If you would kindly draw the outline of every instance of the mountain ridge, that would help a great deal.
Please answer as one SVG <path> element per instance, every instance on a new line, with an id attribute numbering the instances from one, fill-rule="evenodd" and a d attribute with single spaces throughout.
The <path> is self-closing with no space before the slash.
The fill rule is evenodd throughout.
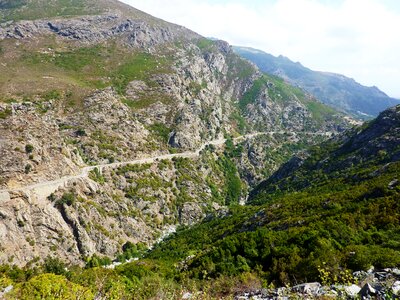
<path id="1" fill-rule="evenodd" d="M 65 3 L 67 8 L 76 3 L 85 6 L 93 0 L 57 0 L 53 1 L 29 0 L 27 8 L 36 7 L 40 17 L 47 13 L 49 18 L 2 23 L 0 31 L 0 87 L 0 187 L 11 191 L 0 208 L 0 238 L 4 251 L 0 252 L 0 262 L 7 262 L 12 257 L 15 264 L 25 265 L 39 257 L 41 261 L 53 254 L 66 262 L 81 264 L 94 255 L 116 257 L 126 242 L 152 245 L 163 231 L 171 226 L 196 224 L 207 215 L 245 200 L 250 187 L 255 185 L 296 151 L 327 137 L 308 134 L 315 132 L 337 132 L 351 126 L 343 115 L 276 77 L 262 74 L 254 65 L 234 54 L 229 44 L 222 41 L 210 41 L 185 28 L 167 23 L 132 9 L 133 16 L 128 12 L 111 12 L 89 14 L 85 7 L 74 16 L 56 14 Z M 192 153 L 210 141 L 224 139 L 223 148 L 210 145 L 198 155 L 185 157 L 185 153 Z M 22 188 L 49 181 L 49 186 L 44 185 L 45 193 L 27 192 Z M 251 136 L 239 141 L 234 138 L 252 133 L 275 131 L 275 135 Z M 122 164 L 131 161 L 135 162 L 145 157 L 159 157 L 144 164 Z M 16 8 L 14 16 L 23 18 L 25 12 Z M 100 1 L 93 7 L 101 9 L 107 1 Z"/>
<path id="2" fill-rule="evenodd" d="M 292 84 L 300 87 L 312 94 L 323 102 L 342 111 L 346 112 L 361 119 L 370 118 L 378 115 L 378 113 L 389 107 L 400 103 L 399 99 L 392 98 L 374 86 L 372 87 L 367 87 L 358 83 L 353 79 L 340 74 L 330 72 L 314 71 L 304 66 L 298 62 L 294 62 L 282 55 L 276 57 L 261 50 L 245 47 L 235 46 L 234 50 L 239 54 L 253 62 L 263 71 L 283 78 Z"/>

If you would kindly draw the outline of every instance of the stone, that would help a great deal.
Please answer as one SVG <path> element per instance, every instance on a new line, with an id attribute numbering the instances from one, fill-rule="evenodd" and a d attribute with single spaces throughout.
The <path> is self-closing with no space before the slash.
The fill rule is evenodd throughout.
<path id="1" fill-rule="evenodd" d="M 12 285 L 10 285 L 6 287 L 1 291 L 0 289 L 0 299 L 2 299 L 2 297 L 8 293 L 9 293 L 13 290 L 14 286 Z"/>
<path id="2" fill-rule="evenodd" d="M 362 299 L 366 298 L 370 298 L 370 297 L 375 295 L 377 293 L 376 289 L 372 287 L 369 283 L 366 283 L 363 287 L 358 293 Z"/>
<path id="3" fill-rule="evenodd" d="M 192 293 L 188 292 L 186 292 L 182 297 L 182 299 L 191 299 L 193 295 Z"/>
<path id="4" fill-rule="evenodd" d="M 399 180 L 397 179 L 392 180 L 388 185 L 389 190 L 390 189 L 394 189 L 395 187 L 399 185 Z"/>
<path id="5" fill-rule="evenodd" d="M 400 290 L 400 281 L 395 281 L 392 286 L 391 289 L 393 293 L 393 294 L 398 295 Z"/>
<path id="6" fill-rule="evenodd" d="M 359 293 L 361 290 L 362 289 L 358 286 L 354 284 L 352 284 L 352 285 L 344 287 L 344 291 L 346 294 L 347 295 L 351 297 L 356 297 Z"/>
<path id="7" fill-rule="evenodd" d="M 292 288 L 293 291 L 296 292 L 304 294 L 312 295 L 316 295 L 318 294 L 321 287 L 321 284 L 317 282 L 312 282 L 314 283 L 306 283 L 294 286 Z"/>
<path id="8" fill-rule="evenodd" d="M 10 199 L 10 195 L 8 191 L 0 191 L 0 203 L 3 202 L 9 201 Z"/>
<path id="9" fill-rule="evenodd" d="M 400 269 L 396 268 L 392 268 L 394 269 L 391 269 L 391 273 L 397 276 L 400 276 Z"/>

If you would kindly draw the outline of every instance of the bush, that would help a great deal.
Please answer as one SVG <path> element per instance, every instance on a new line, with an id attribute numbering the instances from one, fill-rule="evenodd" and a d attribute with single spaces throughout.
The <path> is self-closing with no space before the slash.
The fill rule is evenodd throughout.
<path id="1" fill-rule="evenodd" d="M 26 174 L 30 173 L 30 172 L 32 169 L 32 165 L 28 164 L 25 166 L 25 172 Z"/>
<path id="2" fill-rule="evenodd" d="M 51 257 L 47 257 L 49 258 L 46 258 L 43 265 L 43 269 L 45 273 L 52 273 L 56 275 L 66 275 L 67 273 L 66 267 L 65 263 L 60 260 L 61 259 Z"/>
<path id="3" fill-rule="evenodd" d="M 9 299 L 66 299 L 73 300 L 77 299 L 84 300 L 94 299 L 94 296 L 90 290 L 79 285 L 68 281 L 65 277 L 59 275 L 49 274 L 43 274 L 32 278 L 28 282 L 21 283 L 16 285 L 11 293 L 7 294 Z"/>
<path id="4" fill-rule="evenodd" d="M 34 146 L 30 144 L 27 144 L 25 147 L 26 154 L 27 153 L 32 153 L 34 149 Z"/>
<path id="5" fill-rule="evenodd" d="M 62 197 L 56 202 L 56 206 L 60 207 L 65 204 L 65 205 L 72 206 L 75 202 L 75 195 L 72 193 L 64 193 Z"/>

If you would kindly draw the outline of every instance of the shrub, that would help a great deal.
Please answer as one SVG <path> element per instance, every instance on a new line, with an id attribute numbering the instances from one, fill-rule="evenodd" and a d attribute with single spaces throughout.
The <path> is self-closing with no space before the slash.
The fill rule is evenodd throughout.
<path id="1" fill-rule="evenodd" d="M 83 300 L 86 299 L 94 299 L 94 296 L 90 290 L 79 285 L 68 281 L 65 277 L 59 275 L 49 274 L 43 274 L 32 278 L 28 282 L 21 283 L 16 285 L 13 290 L 8 296 L 8 298 L 13 299 L 79 299 Z"/>
<path id="2" fill-rule="evenodd" d="M 28 164 L 25 166 L 25 172 L 26 174 L 30 173 L 30 172 L 32 169 L 32 165 Z"/>
<path id="3" fill-rule="evenodd" d="M 56 202 L 56 206 L 60 207 L 61 206 L 65 204 L 65 205 L 72 206 L 75 202 L 75 197 L 73 193 L 64 193 L 62 197 Z"/>
<path id="4" fill-rule="evenodd" d="M 32 153 L 34 149 L 34 146 L 30 144 L 27 144 L 25 147 L 26 154 L 27 153 Z"/>

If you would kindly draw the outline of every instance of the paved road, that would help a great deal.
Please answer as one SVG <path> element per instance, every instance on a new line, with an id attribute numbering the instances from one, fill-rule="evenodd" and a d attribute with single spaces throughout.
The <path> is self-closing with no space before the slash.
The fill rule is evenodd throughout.
<path id="1" fill-rule="evenodd" d="M 96 168 L 100 170 L 107 168 L 116 168 L 131 164 L 140 164 L 153 163 L 158 160 L 170 160 L 176 157 L 185 158 L 195 158 L 199 156 L 201 151 L 210 145 L 221 146 L 226 142 L 226 138 L 220 138 L 215 140 L 209 141 L 201 145 L 201 147 L 194 151 L 190 151 L 172 154 L 166 154 L 153 157 L 137 159 L 123 162 L 119 162 L 107 164 L 101 164 L 93 166 L 89 166 L 81 168 L 81 172 L 76 175 L 65 176 L 55 180 L 42 182 L 22 187 L 12 189 L 0 190 L 0 200 L 9 199 L 9 192 L 33 192 L 39 196 L 46 197 L 61 187 L 65 186 L 65 184 L 72 180 L 84 178 L 88 177 L 90 172 Z M 272 131 L 270 132 L 260 132 L 252 133 L 234 138 L 234 141 L 240 141 L 258 136 L 265 135 L 284 134 L 287 132 L 281 131 Z M 299 132 L 299 133 L 313 135 L 329 136 L 333 133 L 328 132 L 314 133 Z"/>

